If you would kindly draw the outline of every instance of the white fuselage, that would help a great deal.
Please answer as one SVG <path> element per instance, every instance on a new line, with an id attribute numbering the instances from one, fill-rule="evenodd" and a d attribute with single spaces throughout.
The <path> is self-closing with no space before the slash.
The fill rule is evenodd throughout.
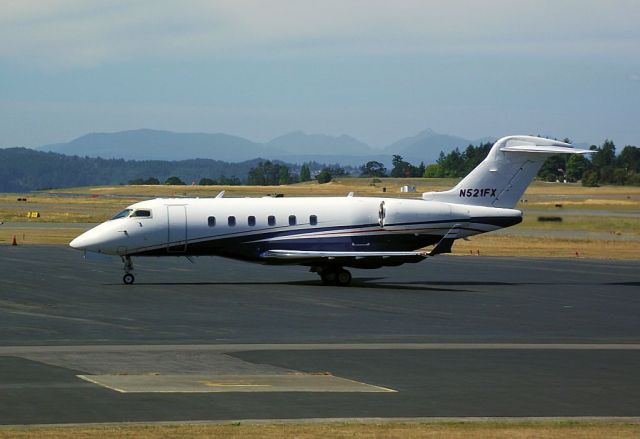
<path id="1" fill-rule="evenodd" d="M 279 198 L 266 197 L 261 198 L 193 198 L 157 199 L 140 202 L 128 207 L 131 211 L 127 216 L 107 221 L 86 232 L 70 243 L 72 247 L 89 251 L 122 256 L 203 255 L 218 255 L 258 261 L 265 250 L 359 251 L 403 251 L 419 249 L 438 242 L 453 226 L 458 225 L 456 239 L 516 224 L 522 220 L 520 210 L 465 205 L 409 199 L 350 197 L 325 197 Z M 141 212 L 146 216 L 135 216 Z"/>

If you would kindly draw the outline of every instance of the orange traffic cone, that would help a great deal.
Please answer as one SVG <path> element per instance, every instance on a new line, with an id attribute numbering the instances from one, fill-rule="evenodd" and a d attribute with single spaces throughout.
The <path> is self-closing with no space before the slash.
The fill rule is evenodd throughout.
<path id="1" fill-rule="evenodd" d="M 16 237 L 14 234 L 13 239 L 12 245 L 15 246 L 17 245 Z"/>

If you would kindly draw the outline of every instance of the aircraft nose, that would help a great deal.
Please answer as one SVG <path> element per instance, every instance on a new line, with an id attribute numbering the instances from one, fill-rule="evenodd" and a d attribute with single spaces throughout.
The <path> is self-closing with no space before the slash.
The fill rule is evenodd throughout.
<path id="1" fill-rule="evenodd" d="M 88 245 L 88 243 L 86 237 L 86 233 L 85 233 L 81 235 L 72 240 L 69 244 L 69 246 L 75 249 L 81 250 L 85 249 Z"/>
<path id="2" fill-rule="evenodd" d="M 95 228 L 85 232 L 74 239 L 69 243 L 70 247 L 80 250 L 99 251 L 101 247 L 105 244 L 104 234 L 99 231 Z"/>

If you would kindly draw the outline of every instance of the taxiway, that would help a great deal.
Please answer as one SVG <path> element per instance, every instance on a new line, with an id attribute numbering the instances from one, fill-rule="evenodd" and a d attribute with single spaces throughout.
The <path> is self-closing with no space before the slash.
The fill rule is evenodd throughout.
<path id="1" fill-rule="evenodd" d="M 371 271 L 354 270 L 354 283 L 348 288 L 322 285 L 315 275 L 300 267 L 268 267 L 216 258 L 200 258 L 195 265 L 183 259 L 136 259 L 136 285 L 122 286 L 120 263 L 83 261 L 80 252 L 57 246 L 0 246 L 0 424 L 26 424 L 237 419 L 514 416 L 640 416 L 640 295 L 640 262 L 470 257 L 437 257 L 418 264 Z"/>

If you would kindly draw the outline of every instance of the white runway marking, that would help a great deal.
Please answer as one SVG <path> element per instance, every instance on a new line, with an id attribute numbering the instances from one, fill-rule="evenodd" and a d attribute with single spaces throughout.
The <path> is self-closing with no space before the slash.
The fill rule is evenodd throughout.
<path id="1" fill-rule="evenodd" d="M 640 350 L 640 344 L 634 343 L 625 344 L 621 343 L 490 343 L 335 343 L 275 344 L 195 344 L 173 345 L 90 345 L 68 346 L 6 346 L 0 347 L 0 355 L 25 355 L 39 353 L 57 353 L 126 352 L 130 351 L 139 352 L 174 352 L 197 351 L 212 351 L 221 353 L 251 351 L 296 350 Z"/>

